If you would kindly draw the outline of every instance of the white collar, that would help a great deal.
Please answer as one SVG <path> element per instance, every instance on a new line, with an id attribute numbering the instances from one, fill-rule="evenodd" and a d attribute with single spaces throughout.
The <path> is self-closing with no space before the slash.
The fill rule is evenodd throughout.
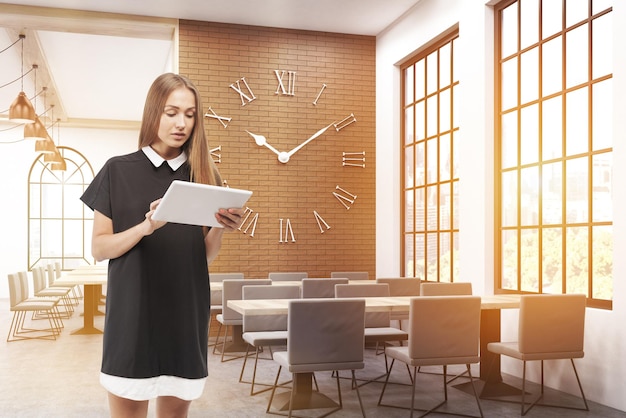
<path id="1" fill-rule="evenodd" d="M 141 149 L 155 167 L 160 167 L 165 160 L 174 172 L 187 161 L 187 156 L 185 151 L 183 150 L 180 155 L 175 158 L 170 160 L 166 160 L 163 158 L 155 151 L 149 146 L 146 146 Z"/>

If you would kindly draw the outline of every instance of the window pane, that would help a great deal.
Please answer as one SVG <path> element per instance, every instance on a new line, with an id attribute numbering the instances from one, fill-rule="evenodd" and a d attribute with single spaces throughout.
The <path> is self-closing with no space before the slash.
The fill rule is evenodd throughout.
<path id="1" fill-rule="evenodd" d="M 613 27 L 612 14 L 609 13 L 593 21 L 592 68 L 593 68 L 592 77 L 595 79 L 613 73 Z"/>
<path id="2" fill-rule="evenodd" d="M 566 33 L 566 87 L 570 88 L 576 85 L 586 82 L 588 79 L 588 44 L 587 25 L 583 25 Z"/>
<path id="3" fill-rule="evenodd" d="M 517 210 L 518 206 L 517 195 L 518 186 L 517 181 L 517 171 L 510 171 L 502 174 L 501 200 L 502 204 L 502 226 L 506 227 L 517 225 Z"/>
<path id="4" fill-rule="evenodd" d="M 415 149 L 415 186 L 425 185 L 425 142 L 423 141 L 416 144 Z"/>
<path id="5" fill-rule="evenodd" d="M 425 59 L 420 59 L 415 65 L 415 101 L 425 98 Z"/>
<path id="6" fill-rule="evenodd" d="M 447 89 L 440 92 L 439 101 L 439 110 L 440 114 L 439 118 L 440 129 L 439 127 L 440 132 L 445 132 L 451 130 L 451 112 L 450 93 L 450 89 Z"/>
<path id="7" fill-rule="evenodd" d="M 426 218 L 425 215 L 425 188 L 419 188 L 415 190 L 415 218 L 416 216 L 415 225 L 415 232 L 423 232 L 426 230 L 425 223 Z"/>
<path id="8" fill-rule="evenodd" d="M 560 31 L 561 31 L 562 27 L 563 14 L 562 11 L 562 3 L 558 1 L 542 1 L 542 32 L 543 40 Z"/>
<path id="9" fill-rule="evenodd" d="M 453 233 L 453 253 L 452 258 L 454 267 L 452 273 L 452 281 L 459 281 L 459 264 L 460 266 L 459 259 L 459 233 Z"/>
<path id="10" fill-rule="evenodd" d="M 424 277 L 426 269 L 425 252 L 425 234 L 417 234 L 415 237 L 415 264 L 413 277 Z"/>
<path id="11" fill-rule="evenodd" d="M 452 202 L 453 206 L 453 229 L 458 231 L 459 227 L 459 222 L 460 204 L 458 196 L 459 196 L 458 185 L 458 181 L 452 182 L 453 198 Z"/>
<path id="12" fill-rule="evenodd" d="M 505 230 L 502 234 L 502 270 L 501 274 L 502 280 L 502 288 L 509 290 L 518 290 L 517 282 L 518 268 L 518 255 L 517 230 Z"/>
<path id="13" fill-rule="evenodd" d="M 549 95 L 562 90 L 562 37 L 560 35 L 554 39 L 549 41 L 542 45 L 542 93 L 544 96 Z"/>
<path id="14" fill-rule="evenodd" d="M 531 229 L 527 230 L 523 230 L 521 234 L 521 243 L 520 248 L 521 254 L 521 290 L 524 291 L 537 292 L 539 289 L 539 253 L 538 238 L 539 234 L 537 229 Z"/>
<path id="15" fill-rule="evenodd" d="M 41 223 L 41 248 L 42 250 L 41 257 L 62 257 L 62 250 L 63 246 L 62 239 L 62 220 L 43 220 Z"/>
<path id="16" fill-rule="evenodd" d="M 593 8 L 592 9 L 592 14 L 596 14 L 607 9 L 613 5 L 614 0 L 593 0 L 592 3 Z"/>
<path id="17" fill-rule="evenodd" d="M 450 221 L 451 217 L 451 183 L 443 183 L 440 187 L 440 230 L 451 230 L 451 225 Z"/>
<path id="18" fill-rule="evenodd" d="M 409 190 L 405 191 L 405 203 L 404 207 L 405 219 L 405 231 L 414 231 L 415 229 L 414 212 L 415 214 L 414 195 L 414 188 Z"/>
<path id="19" fill-rule="evenodd" d="M 414 130 L 415 128 L 415 122 L 413 113 L 416 109 L 412 106 L 405 110 L 405 127 L 404 125 L 405 144 L 412 144 L 415 140 Z"/>
<path id="20" fill-rule="evenodd" d="M 542 202 L 543 206 L 542 210 L 543 214 L 543 223 L 547 225 L 554 224 L 562 224 L 562 203 L 563 199 L 562 192 L 562 178 L 563 180 L 562 169 L 563 165 L 560 161 L 555 163 L 547 164 L 543 165 L 542 180 Z"/>
<path id="21" fill-rule="evenodd" d="M 584 157 L 566 161 L 566 173 L 567 177 L 566 184 L 566 221 L 568 224 L 575 223 L 583 223 L 588 222 L 588 158 Z"/>
<path id="22" fill-rule="evenodd" d="M 588 143 L 588 88 L 582 88 L 566 94 L 566 155 L 570 156 L 582 153 L 588 152 L 589 148 Z"/>
<path id="23" fill-rule="evenodd" d="M 593 267 L 592 288 L 592 297 L 598 299 L 612 300 L 613 291 L 613 261 L 612 257 L 613 253 L 612 227 L 608 226 L 599 226 L 593 228 L 593 240 L 592 263 Z"/>
<path id="24" fill-rule="evenodd" d="M 438 246 L 438 233 L 431 233 L 427 235 L 427 247 L 426 251 L 427 259 L 427 267 L 426 274 L 428 280 L 438 280 L 439 278 L 438 270 L 439 266 L 438 261 L 439 261 Z"/>
<path id="25" fill-rule="evenodd" d="M 563 253 L 562 228 L 544 228 L 542 235 L 542 275 L 543 293 L 556 294 L 562 293 L 563 283 Z"/>
<path id="26" fill-rule="evenodd" d="M 433 93 L 437 90 L 438 84 L 438 71 L 437 52 L 435 51 L 427 56 L 426 61 L 426 94 L 429 95 Z"/>
<path id="27" fill-rule="evenodd" d="M 436 231 L 438 228 L 437 218 L 438 206 L 438 186 L 430 186 L 426 188 L 427 192 L 428 200 L 426 217 L 426 221 L 427 231 Z"/>
<path id="28" fill-rule="evenodd" d="M 448 87 L 451 83 L 451 46 L 449 43 L 439 48 L 439 88 L 442 89 Z"/>
<path id="29" fill-rule="evenodd" d="M 501 56 L 506 57 L 514 53 L 518 50 L 518 22 L 517 15 L 518 5 L 514 3 L 502 11 L 501 24 L 501 35 L 500 39 L 501 43 Z"/>
<path id="30" fill-rule="evenodd" d="M 539 184 L 538 167 L 529 167 L 521 170 L 521 214 L 520 225 L 538 225 L 539 216 Z"/>
<path id="31" fill-rule="evenodd" d="M 565 9 L 566 13 L 566 26 L 569 27 L 587 18 L 588 16 L 588 0 L 567 0 Z"/>
<path id="32" fill-rule="evenodd" d="M 63 224 L 64 231 L 63 252 L 66 257 L 79 257 L 83 255 L 83 247 L 84 245 L 79 237 L 82 237 L 82 229 L 83 227 L 82 220 L 65 220 Z"/>
<path id="33" fill-rule="evenodd" d="M 542 159 L 547 160 L 563 157 L 563 152 L 562 123 L 563 119 L 562 110 L 562 98 L 558 96 L 554 98 L 543 102 L 542 117 Z"/>
<path id="34" fill-rule="evenodd" d="M 593 98 L 592 121 L 592 148 L 594 151 L 613 147 L 613 117 L 612 112 L 608 112 L 605 105 L 613 102 L 613 87 L 612 78 L 599 83 L 592 85 Z"/>
<path id="35" fill-rule="evenodd" d="M 539 15 L 538 8 L 538 0 L 522 0 L 520 9 L 521 17 L 521 49 L 524 49 L 538 42 L 539 37 L 538 24 L 538 19 Z"/>
<path id="36" fill-rule="evenodd" d="M 501 153 L 502 151 L 501 159 L 502 168 L 508 168 L 517 165 L 518 149 L 518 133 L 517 112 L 511 112 L 502 116 L 501 121 L 502 125 L 501 140 Z"/>
<path id="37" fill-rule="evenodd" d="M 42 218 L 56 218 L 61 219 L 63 215 L 62 208 L 63 185 L 57 183 L 57 184 L 41 184 L 42 196 Z"/>
<path id="38" fill-rule="evenodd" d="M 64 202 L 63 211 L 64 211 L 63 216 L 65 218 L 73 218 L 78 219 L 82 218 L 83 214 L 84 204 L 80 201 L 80 197 L 83 193 L 83 185 L 68 185 L 66 184 L 63 189 L 63 198 Z"/>
<path id="39" fill-rule="evenodd" d="M 438 116 L 438 97 L 439 96 L 435 95 L 427 98 L 427 117 L 426 122 L 427 126 L 426 135 L 429 138 L 435 135 L 439 132 L 437 120 Z"/>
<path id="40" fill-rule="evenodd" d="M 415 166 L 413 153 L 416 147 L 410 146 L 405 148 L 405 171 L 404 169 L 405 177 L 405 188 L 410 188 L 414 187 Z"/>
<path id="41" fill-rule="evenodd" d="M 440 178 L 439 181 L 450 181 L 450 169 L 451 157 L 450 150 L 451 142 L 451 134 L 445 134 L 440 137 L 439 144 L 439 160 L 440 158 L 439 167 L 439 174 Z"/>
<path id="42" fill-rule="evenodd" d="M 438 168 L 437 145 L 437 138 L 426 141 L 427 159 L 427 166 L 428 164 L 427 173 L 427 177 L 426 181 L 428 185 L 438 181 Z"/>
<path id="43" fill-rule="evenodd" d="M 579 293 L 588 294 L 588 265 L 589 261 L 588 244 L 588 227 L 570 227 L 566 229 L 566 267 L 566 279 L 567 277 L 566 289 L 567 293 Z"/>
<path id="44" fill-rule="evenodd" d="M 38 183 L 32 184 L 29 187 L 30 198 L 29 217 L 34 218 L 41 217 L 41 203 L 40 199 L 41 195 L 41 185 Z"/>
<path id="45" fill-rule="evenodd" d="M 522 109 L 521 116 L 521 139 L 520 143 L 521 153 L 521 163 L 523 165 L 537 162 L 539 158 L 539 133 L 538 110 L 538 105 L 533 105 Z"/>
<path id="46" fill-rule="evenodd" d="M 405 70 L 405 90 L 404 88 L 405 101 L 404 106 L 411 104 L 414 100 L 414 73 L 415 69 L 414 66 L 411 66 Z"/>
<path id="47" fill-rule="evenodd" d="M 406 264 L 404 266 L 407 276 L 413 276 L 414 274 L 415 261 L 414 256 L 414 234 L 405 234 L 404 250 L 404 259 Z"/>
<path id="48" fill-rule="evenodd" d="M 517 106 L 517 83 L 518 79 L 517 64 L 517 58 L 505 61 L 502 65 L 501 74 L 502 83 L 501 90 L 502 110 L 506 110 Z"/>
<path id="49" fill-rule="evenodd" d="M 613 222 L 612 182 L 612 153 L 604 153 L 592 157 L 593 171 L 593 201 L 592 199 L 593 222 Z"/>
<path id="50" fill-rule="evenodd" d="M 521 103 L 524 104 L 532 101 L 537 100 L 539 92 L 539 81 L 538 77 L 539 73 L 538 52 L 538 48 L 534 48 L 524 53 L 521 57 Z"/>

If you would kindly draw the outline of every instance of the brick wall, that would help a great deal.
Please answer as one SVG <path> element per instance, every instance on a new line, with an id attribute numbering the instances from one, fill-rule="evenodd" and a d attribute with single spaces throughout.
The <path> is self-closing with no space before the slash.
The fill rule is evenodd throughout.
<path id="1" fill-rule="evenodd" d="M 230 187 L 251 189 L 254 193 L 248 205 L 252 211 L 248 221 L 258 214 L 253 237 L 251 224 L 246 232 L 227 234 L 220 254 L 211 267 L 214 272 L 242 271 L 248 278 L 265 277 L 269 271 L 307 271 L 310 277 L 328 277 L 331 271 L 367 271 L 374 277 L 375 265 L 375 38 L 371 37 L 193 21 L 180 21 L 180 73 L 188 76 L 198 85 L 203 97 L 203 111 L 231 119 L 225 128 L 217 118 L 205 117 L 204 123 L 212 147 L 220 147 L 218 168 Z M 289 151 L 326 125 L 346 118 L 353 113 L 356 121 L 338 130 L 333 126 L 293 155 L 287 164 L 282 164 L 268 148 L 257 145 L 247 131 L 265 136 L 271 145 L 281 151 Z M 281 81 L 288 92 L 288 71 L 295 72 L 295 95 L 283 95 L 275 70 L 286 71 Z M 365 154 L 365 168 L 343 165 L 343 152 Z M 338 192 L 355 201 L 345 208 L 332 192 Z M 316 211 L 330 227 L 322 233 L 312 211 Z M 231 87 L 238 81 L 242 92 L 254 100 L 249 102 Z M 288 218 L 296 241 L 291 242 L 291 232 L 284 232 Z M 338 190 L 336 185 L 353 195 L 355 199 Z M 242 77 L 248 82 L 249 89 L 243 84 Z M 312 104 L 321 91 L 317 104 Z M 355 159 L 347 162 L 363 164 Z M 279 242 L 286 234 L 287 242 Z"/>

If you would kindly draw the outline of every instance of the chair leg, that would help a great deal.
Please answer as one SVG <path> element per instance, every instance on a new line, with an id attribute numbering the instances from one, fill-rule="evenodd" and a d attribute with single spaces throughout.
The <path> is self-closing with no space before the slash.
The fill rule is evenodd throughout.
<path id="1" fill-rule="evenodd" d="M 355 391 L 356 389 L 358 399 L 362 414 L 363 418 L 366 418 L 366 414 L 358 386 L 359 385 L 356 385 L 356 377 L 355 372 L 356 371 L 352 370 L 352 375 L 353 385 L 355 385 Z"/>
<path id="2" fill-rule="evenodd" d="M 222 326 L 222 323 L 220 322 L 217 323 L 219 324 L 215 342 L 213 345 L 213 354 L 216 354 L 217 347 L 219 344 L 220 335 Z"/>
<path id="3" fill-rule="evenodd" d="M 269 401 L 267 406 L 266 413 L 269 413 L 271 408 L 272 403 L 275 393 L 276 388 L 278 384 L 278 380 L 283 366 L 279 366 L 276 376 L 274 384 L 272 387 L 272 390 Z"/>
<path id="4" fill-rule="evenodd" d="M 484 417 L 478 394 L 476 390 L 476 389 L 473 377 L 472 377 L 470 364 L 466 365 L 468 376 L 469 376 L 472 388 L 477 404 L 480 414 L 480 418 Z"/>
<path id="5" fill-rule="evenodd" d="M 391 374 L 392 369 L 395 363 L 395 359 L 392 359 L 392 361 L 390 365 L 388 373 L 387 373 L 385 381 L 379 397 L 378 404 L 376 405 L 381 406 L 382 399 Z"/>
<path id="6" fill-rule="evenodd" d="M 581 394 L 585 407 L 585 410 L 588 411 L 589 407 L 583 390 L 576 367 L 575 366 L 573 359 L 570 359 L 575 375 Z"/>

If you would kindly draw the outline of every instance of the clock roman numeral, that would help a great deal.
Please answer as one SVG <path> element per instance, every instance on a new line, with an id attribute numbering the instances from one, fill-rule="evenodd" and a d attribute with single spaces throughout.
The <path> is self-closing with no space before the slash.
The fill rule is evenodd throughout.
<path id="1" fill-rule="evenodd" d="M 248 230 L 252 228 L 251 232 L 249 236 L 253 238 L 257 224 L 259 213 L 251 214 L 254 212 L 251 208 L 247 207 L 245 208 L 243 220 L 238 230 L 242 232 L 243 234 L 247 234 Z"/>
<path id="2" fill-rule="evenodd" d="M 333 194 L 338 201 L 348 210 L 350 209 L 352 204 L 354 204 L 355 199 L 356 201 L 357 196 L 343 189 L 338 185 L 337 184 L 336 189 L 340 191 L 338 192 L 333 192 Z"/>
<path id="3" fill-rule="evenodd" d="M 284 95 L 295 96 L 295 89 L 296 71 L 274 70 L 276 76 L 278 81 L 278 85 L 275 94 L 280 94 Z M 287 87 L 286 89 L 283 80 L 286 73 L 287 75 Z"/>
<path id="4" fill-rule="evenodd" d="M 208 109 L 210 113 L 206 112 L 204 116 L 207 117 L 213 118 L 219 121 L 223 126 L 225 129 L 228 125 L 228 123 L 233 119 L 231 118 L 217 115 L 214 110 L 210 107 Z"/>
<path id="5" fill-rule="evenodd" d="M 280 234 L 279 243 L 285 243 L 289 242 L 289 237 L 291 238 L 291 242 L 296 242 L 294 235 L 293 228 L 292 228 L 290 219 L 288 217 L 286 220 L 284 228 L 284 236 L 283 233 L 283 218 L 280 218 L 279 233 Z"/>
<path id="6" fill-rule="evenodd" d="M 318 212 L 314 210 L 313 212 L 314 216 L 320 230 L 320 233 L 324 233 L 325 231 L 323 227 L 322 228 L 322 224 L 326 227 L 326 231 L 327 230 L 331 228 L 318 213 Z"/>
<path id="7" fill-rule="evenodd" d="M 256 97 L 250 88 L 247 82 L 244 77 L 238 80 L 234 83 L 229 86 L 239 94 L 242 102 L 242 107 L 256 99 Z M 244 93 L 241 87 L 240 82 L 242 82 L 248 94 Z"/>
<path id="8" fill-rule="evenodd" d="M 365 168 L 365 151 L 360 152 L 342 152 L 342 165 L 352 167 L 360 167 Z"/>
<path id="9" fill-rule="evenodd" d="M 221 152 L 221 145 L 210 150 L 210 154 L 213 158 L 213 161 L 216 163 L 221 163 Z"/>
<path id="10" fill-rule="evenodd" d="M 349 125 L 357 121 L 353 113 L 350 114 L 350 115 L 338 122 L 333 124 L 337 132 Z"/>

